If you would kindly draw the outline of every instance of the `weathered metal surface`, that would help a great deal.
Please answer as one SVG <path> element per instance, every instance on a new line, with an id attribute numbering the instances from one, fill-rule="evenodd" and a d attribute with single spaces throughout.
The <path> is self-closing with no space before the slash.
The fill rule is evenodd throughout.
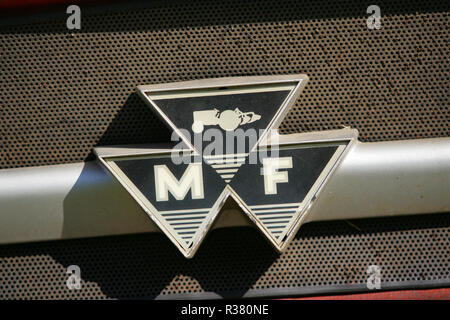
<path id="1" fill-rule="evenodd" d="M 123 188 L 96 162 L 81 163 L 18 169 L 0 170 L 0 243 L 48 240 L 158 231 L 156 227 Z M 431 139 L 391 142 L 357 143 L 323 189 L 321 194 L 311 212 L 309 221 L 342 219 L 445 212 L 450 212 L 450 138 Z M 240 211 L 228 205 L 220 214 L 214 227 L 247 225 L 247 221 Z"/>

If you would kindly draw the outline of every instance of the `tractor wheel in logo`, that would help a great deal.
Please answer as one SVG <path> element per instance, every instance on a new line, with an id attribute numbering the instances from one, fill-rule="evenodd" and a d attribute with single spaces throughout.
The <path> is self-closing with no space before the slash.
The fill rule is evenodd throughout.
<path id="1" fill-rule="evenodd" d="M 200 133 L 204 130 L 204 126 L 202 121 L 195 121 L 192 126 L 192 129 L 194 133 Z"/>
<path id="2" fill-rule="evenodd" d="M 223 130 L 228 131 L 232 131 L 236 129 L 239 125 L 241 122 L 241 120 L 238 114 L 234 111 L 230 110 L 224 110 L 220 115 L 219 121 L 219 125 Z"/>

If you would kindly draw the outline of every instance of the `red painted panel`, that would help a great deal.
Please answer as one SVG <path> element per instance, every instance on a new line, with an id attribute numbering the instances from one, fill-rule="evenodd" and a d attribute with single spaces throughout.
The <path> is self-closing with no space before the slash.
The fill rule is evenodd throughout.
<path id="1" fill-rule="evenodd" d="M 392 291 L 357 294 L 343 295 L 325 296 L 285 299 L 288 300 L 450 300 L 450 288 L 442 288 L 440 289 L 416 290 L 410 290 Z"/>
<path id="2" fill-rule="evenodd" d="M 66 4 L 76 4 L 82 2 L 99 2 L 96 0 L 92 1 L 86 0 L 0 0 L 0 8 L 5 8 L 26 7 L 45 5 L 58 4 L 68 3 Z"/>

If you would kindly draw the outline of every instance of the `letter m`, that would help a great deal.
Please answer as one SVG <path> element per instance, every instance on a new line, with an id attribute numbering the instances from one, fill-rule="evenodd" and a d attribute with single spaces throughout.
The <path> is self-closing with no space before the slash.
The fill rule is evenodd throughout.
<path id="1" fill-rule="evenodd" d="M 177 179 L 167 167 L 166 165 L 155 165 L 154 168 L 155 181 L 156 199 L 158 201 L 169 201 L 168 191 L 174 196 L 176 200 L 183 200 L 190 189 L 191 189 L 191 195 L 192 199 L 204 199 L 204 192 L 202 168 L 202 163 L 190 163 L 180 180 Z"/>

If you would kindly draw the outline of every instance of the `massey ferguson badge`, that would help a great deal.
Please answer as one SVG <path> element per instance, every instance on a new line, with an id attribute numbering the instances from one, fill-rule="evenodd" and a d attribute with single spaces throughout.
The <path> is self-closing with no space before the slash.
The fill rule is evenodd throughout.
<path id="1" fill-rule="evenodd" d="M 134 147 L 97 148 L 96 152 L 100 160 L 134 198 L 154 222 L 170 239 L 186 257 L 192 257 L 195 253 L 228 197 L 232 197 L 239 205 L 242 210 L 278 251 L 284 250 L 296 233 L 322 188 L 357 137 L 357 130 L 347 129 L 325 132 L 278 135 L 273 129 L 277 128 L 291 107 L 296 101 L 308 78 L 302 75 L 213 79 L 138 87 L 139 94 L 173 131 L 173 139 L 177 144 L 169 144 L 165 147 L 148 145 Z"/>

